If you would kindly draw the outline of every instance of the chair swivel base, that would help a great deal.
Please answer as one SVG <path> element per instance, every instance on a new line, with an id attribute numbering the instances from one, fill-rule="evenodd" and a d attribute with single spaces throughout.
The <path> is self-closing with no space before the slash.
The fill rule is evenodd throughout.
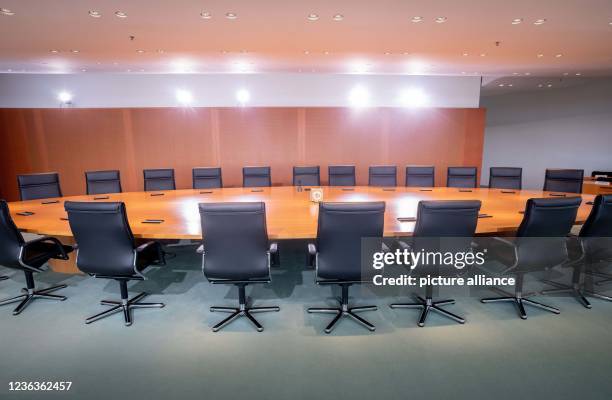
<path id="1" fill-rule="evenodd" d="M 131 326 L 133 321 L 131 310 L 141 308 L 163 308 L 165 303 L 149 303 L 139 302 L 148 295 L 146 292 L 142 292 L 131 299 L 123 299 L 119 301 L 111 300 L 103 300 L 99 303 L 102 305 L 111 306 L 111 308 L 86 319 L 86 325 L 117 313 L 122 312 L 124 316 L 125 326 Z"/>
<path id="2" fill-rule="evenodd" d="M 264 329 L 262 325 L 253 317 L 252 313 L 272 312 L 276 312 L 280 311 L 280 307 L 276 306 L 262 307 L 247 307 L 246 284 L 238 284 L 239 294 L 239 307 L 234 307 L 212 306 L 210 309 L 211 312 L 218 312 L 229 313 L 231 314 L 220 322 L 213 326 L 212 331 L 217 332 L 240 317 L 246 317 L 256 329 L 258 332 L 262 332 Z"/>
<path id="3" fill-rule="evenodd" d="M 59 285 L 39 290 L 35 290 L 32 288 L 23 288 L 22 290 L 24 293 L 20 295 L 3 300 L 0 300 L 0 306 L 6 305 L 18 302 L 20 301 L 20 304 L 13 310 L 13 315 L 19 315 L 34 299 L 44 299 L 64 301 L 68 298 L 64 296 L 54 295 L 50 293 L 66 288 L 66 285 Z"/>
<path id="4" fill-rule="evenodd" d="M 358 312 L 371 311 L 376 311 L 378 306 L 368 306 L 348 307 L 348 285 L 342 285 L 342 296 L 336 300 L 340 303 L 340 307 L 334 308 L 324 308 L 316 307 L 307 309 L 307 313 L 323 313 L 336 314 L 336 315 L 324 330 L 326 334 L 330 334 L 342 318 L 348 317 L 368 329 L 369 331 L 374 332 L 376 328 L 375 326 L 363 318 L 357 315 Z"/>
<path id="5" fill-rule="evenodd" d="M 418 302 L 414 303 L 398 303 L 390 304 L 390 308 L 423 308 L 418 323 L 418 327 L 424 327 L 430 311 L 434 311 L 461 324 L 465 324 L 465 319 L 450 312 L 442 308 L 440 306 L 455 304 L 455 300 L 450 299 L 448 300 L 435 301 L 430 297 L 424 298 L 420 296 L 415 296 Z"/>
<path id="6" fill-rule="evenodd" d="M 573 294 L 577 301 L 578 301 L 586 308 L 590 309 L 592 306 L 585 296 L 588 296 L 598 298 L 603 300 L 612 301 L 612 297 L 606 295 L 591 291 L 581 289 L 578 285 L 570 286 L 551 281 L 545 280 L 543 282 L 552 286 L 558 287 L 555 289 L 550 289 L 541 291 L 542 295 L 569 293 Z"/>
<path id="7" fill-rule="evenodd" d="M 542 309 L 551 312 L 555 314 L 560 314 L 560 310 L 554 307 L 549 306 L 529 299 L 519 294 L 512 296 L 505 296 L 499 297 L 485 298 L 481 299 L 481 303 L 508 302 L 513 302 L 516 306 L 519 317 L 524 320 L 527 319 L 527 314 L 524 306 L 527 305 Z"/>

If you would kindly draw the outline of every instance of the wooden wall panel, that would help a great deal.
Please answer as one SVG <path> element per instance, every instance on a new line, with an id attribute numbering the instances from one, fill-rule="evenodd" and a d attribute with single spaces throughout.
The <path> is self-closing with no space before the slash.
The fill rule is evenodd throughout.
<path id="1" fill-rule="evenodd" d="M 408 164 L 431 164 L 437 167 L 437 185 L 444 185 L 448 165 L 472 165 L 481 167 L 485 117 L 484 109 L 311 108 L 148 108 L 126 109 L 0 109 L 0 197 L 10 200 L 17 200 L 16 174 L 57 170 L 61 176 L 62 189 L 67 196 L 85 193 L 84 170 L 120 169 L 124 191 L 143 190 L 142 168 L 175 167 L 178 188 L 191 188 L 191 167 L 221 165 L 225 186 L 241 186 L 241 168 L 245 165 L 271 165 L 273 185 L 291 184 L 292 165 L 321 165 L 323 183 L 327 182 L 327 166 L 331 164 L 356 164 L 358 184 L 367 184 L 369 165 L 393 164 L 398 166 L 398 183 L 404 182 L 404 166 Z"/>

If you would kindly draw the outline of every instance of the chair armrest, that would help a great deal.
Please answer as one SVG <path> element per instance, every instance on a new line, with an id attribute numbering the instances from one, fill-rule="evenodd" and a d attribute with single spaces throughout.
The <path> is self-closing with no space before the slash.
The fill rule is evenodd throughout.
<path id="1" fill-rule="evenodd" d="M 278 243 L 274 242 L 272 242 L 271 244 L 270 242 L 269 250 L 270 254 L 274 254 L 278 253 Z"/>
<path id="2" fill-rule="evenodd" d="M 315 256 L 317 252 L 316 245 L 313 243 L 308 243 L 308 252 L 310 256 Z"/>
<path id="3" fill-rule="evenodd" d="M 381 247 L 383 252 L 390 252 L 391 250 L 384 242 L 382 244 L 381 242 Z"/>
<path id="4" fill-rule="evenodd" d="M 165 254 L 160 243 L 156 241 L 151 241 L 143 244 L 137 247 L 134 251 L 136 255 L 137 255 L 146 251 L 157 251 L 157 257 L 160 264 L 165 264 Z"/>
<path id="5" fill-rule="evenodd" d="M 412 249 L 412 246 L 407 243 L 403 241 L 398 239 L 397 242 L 399 246 L 403 249 L 408 250 Z"/>
<path id="6" fill-rule="evenodd" d="M 139 246 L 135 249 L 137 252 L 141 252 L 145 250 L 149 247 L 153 245 L 158 244 L 158 242 L 154 241 L 149 241 L 151 242 L 147 242 Z"/>
<path id="7" fill-rule="evenodd" d="M 196 249 L 196 253 L 199 254 L 203 255 L 204 253 L 204 245 L 202 244 Z"/>
<path id="8" fill-rule="evenodd" d="M 49 236 L 45 236 L 29 241 L 24 244 L 24 249 L 36 243 L 45 242 L 51 242 L 56 246 L 60 259 L 68 260 L 68 255 L 73 249 L 73 247 L 63 245 L 57 238 Z M 66 247 L 68 247 L 70 251 L 66 252 Z"/>

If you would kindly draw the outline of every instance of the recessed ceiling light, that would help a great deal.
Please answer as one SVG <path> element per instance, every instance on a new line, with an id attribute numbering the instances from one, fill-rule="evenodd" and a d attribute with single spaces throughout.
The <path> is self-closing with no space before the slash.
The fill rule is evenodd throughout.
<path id="1" fill-rule="evenodd" d="M 0 8 L 0 12 L 2 15 L 11 16 L 15 15 L 15 13 L 9 9 L 4 8 Z"/>
<path id="2" fill-rule="evenodd" d="M 486 53 L 482 53 L 481 52 L 480 57 L 485 57 L 486 55 Z"/>
<path id="3" fill-rule="evenodd" d="M 210 12 L 202 11 L 200 14 L 201 18 L 204 19 L 211 19 L 212 17 L 211 13 Z"/>
<path id="4" fill-rule="evenodd" d="M 548 85 L 547 83 L 547 87 L 551 88 L 553 85 L 549 83 Z"/>
<path id="5" fill-rule="evenodd" d="M 305 54 L 307 55 L 311 53 L 310 52 L 309 50 L 305 50 L 304 53 Z"/>
<path id="6" fill-rule="evenodd" d="M 502 83 L 501 83 L 497 86 L 502 87 L 506 86 Z"/>
<path id="7" fill-rule="evenodd" d="M 226 18 L 232 20 L 238 19 L 237 18 L 237 14 L 233 12 L 227 12 L 225 15 Z"/>
<path id="8" fill-rule="evenodd" d="M 244 89 L 239 89 L 236 93 L 236 99 L 239 103 L 244 105 L 245 104 L 249 101 L 251 96 L 249 91 L 248 90 L 243 88 Z"/>
<path id="9" fill-rule="evenodd" d="M 419 16 L 413 16 L 411 20 L 414 23 L 418 23 L 423 21 L 424 19 L 423 17 Z"/>
<path id="10" fill-rule="evenodd" d="M 544 54 L 540 53 L 541 54 L 537 54 L 537 57 L 540 58 L 544 57 Z"/>
<path id="11" fill-rule="evenodd" d="M 89 16 L 93 17 L 94 18 L 100 18 L 102 15 L 100 11 L 95 10 L 91 10 L 89 11 L 88 12 Z"/>
<path id="12" fill-rule="evenodd" d="M 164 53 L 164 50 L 162 49 L 157 49 L 156 52 L 162 54 L 160 53 Z"/>
<path id="13" fill-rule="evenodd" d="M 506 86 L 511 87 L 513 86 L 513 84 L 509 84 Z"/>
<path id="14" fill-rule="evenodd" d="M 438 23 L 443 23 L 447 21 L 447 17 L 437 17 L 436 19 L 435 17 L 435 22 Z"/>
<path id="15" fill-rule="evenodd" d="M 145 53 L 145 50 L 141 49 L 137 49 L 136 52 L 140 54 Z"/>
<path id="16" fill-rule="evenodd" d="M 513 75 L 519 75 L 519 73 L 517 72 L 513 72 Z"/>
<path id="17" fill-rule="evenodd" d="M 80 70 L 83 72 L 86 72 L 88 70 L 84 68 Z"/>
<path id="18" fill-rule="evenodd" d="M 319 15 L 315 13 L 312 13 L 308 15 L 307 18 L 310 21 L 315 21 L 319 19 Z"/>
<path id="19" fill-rule="evenodd" d="M 544 85 L 542 84 L 538 84 L 538 87 L 542 88 Z"/>
<path id="20" fill-rule="evenodd" d="M 328 55 L 331 53 L 328 51 L 324 51 L 324 55 Z"/>
<path id="21" fill-rule="evenodd" d="M 465 57 L 469 56 L 469 53 L 465 52 L 461 55 Z"/>
<path id="22" fill-rule="evenodd" d="M 71 49 L 73 50 L 70 50 L 70 52 L 75 54 L 79 53 L 79 50 L 75 49 Z"/>
<path id="23" fill-rule="evenodd" d="M 556 54 L 555 56 L 556 58 L 560 58 L 564 55 L 560 53 L 558 54 Z"/>
<path id="24" fill-rule="evenodd" d="M 534 21 L 534 25 L 541 25 L 545 23 L 546 23 L 547 20 L 543 18 L 542 19 L 538 19 Z"/>
<path id="25" fill-rule="evenodd" d="M 523 18 L 516 18 L 514 19 L 513 19 L 511 23 L 514 25 L 517 25 L 523 22 Z"/>
<path id="26" fill-rule="evenodd" d="M 567 76 L 570 74 L 568 72 L 564 72 L 563 75 L 563 76 Z"/>
<path id="27" fill-rule="evenodd" d="M 332 19 L 335 21 L 342 21 L 344 18 L 345 17 L 341 14 L 335 14 Z"/>
<path id="28" fill-rule="evenodd" d="M 59 50 L 55 49 L 51 49 L 50 52 L 55 54 L 59 53 Z"/>
<path id="29" fill-rule="evenodd" d="M 529 72 L 525 72 L 526 77 L 527 76 L 531 75 L 531 73 Z"/>
<path id="30" fill-rule="evenodd" d="M 574 74 L 577 76 L 581 76 L 583 74 L 579 73 Z"/>
<path id="31" fill-rule="evenodd" d="M 127 18 L 127 13 L 120 11 L 116 11 L 115 14 L 116 17 L 121 18 Z"/>

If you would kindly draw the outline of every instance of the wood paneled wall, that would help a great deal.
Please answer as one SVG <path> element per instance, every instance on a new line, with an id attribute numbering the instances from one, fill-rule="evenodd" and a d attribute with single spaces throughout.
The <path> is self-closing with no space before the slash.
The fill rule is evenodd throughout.
<path id="1" fill-rule="evenodd" d="M 8 200 L 18 200 L 16 174 L 55 171 L 59 172 L 64 195 L 84 194 L 85 190 L 84 170 L 120 169 L 124 191 L 140 191 L 143 187 L 142 168 L 175 167 L 178 188 L 191 188 L 191 168 L 199 166 L 222 166 L 224 186 L 241 186 L 241 168 L 246 165 L 271 165 L 273 185 L 290 185 L 293 165 L 321 165 L 323 183 L 327 182 L 327 165 L 332 164 L 356 164 L 358 184 L 367 184 L 369 165 L 394 164 L 398 166 L 398 182 L 404 182 L 404 166 L 412 164 L 436 165 L 436 185 L 445 185 L 446 166 L 481 166 L 485 118 L 485 109 L 413 109 L 379 108 L 363 109 L 335 108 L 144 108 L 114 109 L 0 109 L 0 196 Z"/>

